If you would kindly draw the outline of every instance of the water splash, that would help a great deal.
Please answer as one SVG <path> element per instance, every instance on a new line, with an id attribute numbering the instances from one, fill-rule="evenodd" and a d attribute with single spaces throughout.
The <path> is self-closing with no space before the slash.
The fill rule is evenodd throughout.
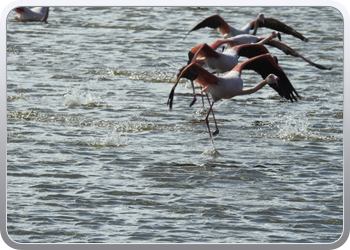
<path id="1" fill-rule="evenodd" d="M 306 116 L 305 113 L 296 113 L 294 112 L 290 114 L 282 117 L 281 122 L 281 123 L 276 126 L 279 130 L 276 135 L 279 139 L 287 140 L 291 141 L 303 139 L 310 137 L 310 129 L 312 125 L 311 125 Z"/>
<path id="2" fill-rule="evenodd" d="M 88 144 L 95 147 L 102 147 L 100 146 L 109 147 L 116 147 L 127 146 L 128 144 L 128 139 L 126 135 L 122 138 L 121 134 L 115 130 L 114 130 L 110 132 L 103 138 L 94 138 L 92 143 Z"/>
<path id="3" fill-rule="evenodd" d="M 97 99 L 91 92 L 87 91 L 85 91 L 77 87 L 68 93 L 64 95 L 63 105 L 68 107 L 87 106 L 97 106 L 99 105 L 99 101 Z"/>
<path id="4" fill-rule="evenodd" d="M 214 158 L 216 158 L 220 156 L 220 154 L 218 150 L 216 149 L 214 145 L 212 147 L 208 148 L 207 147 L 201 155 L 205 155 L 210 156 Z"/>

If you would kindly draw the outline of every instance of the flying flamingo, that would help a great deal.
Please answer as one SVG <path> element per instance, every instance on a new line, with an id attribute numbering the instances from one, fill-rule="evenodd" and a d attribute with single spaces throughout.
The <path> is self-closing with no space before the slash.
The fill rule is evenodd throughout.
<path id="1" fill-rule="evenodd" d="M 257 43 L 266 44 L 266 43 L 274 38 L 278 37 L 279 41 L 281 41 L 281 35 L 280 33 L 276 31 L 272 31 L 269 37 L 259 37 L 254 35 L 248 34 L 242 34 L 232 37 L 226 38 L 222 40 L 219 40 L 216 42 L 223 41 L 222 43 L 218 45 L 218 48 L 221 44 L 226 43 L 227 45 L 227 47 L 232 47 L 236 45 L 246 44 L 251 43 Z"/>
<path id="2" fill-rule="evenodd" d="M 293 49 L 286 45 L 278 41 L 271 39 L 277 36 L 275 33 L 273 36 L 274 31 L 269 38 L 260 38 L 260 42 L 255 44 L 246 44 L 238 45 L 231 47 L 227 49 L 221 53 L 216 51 L 219 46 L 225 43 L 230 43 L 232 39 L 231 38 L 227 39 L 218 40 L 213 43 L 209 45 L 202 43 L 192 48 L 188 54 L 189 59 L 188 64 L 195 62 L 201 66 L 205 65 L 210 68 L 215 70 L 216 73 L 222 73 L 230 70 L 238 64 L 238 58 L 242 56 L 246 57 L 251 58 L 258 55 L 270 53 L 269 52 L 266 47 L 259 43 L 264 43 L 270 45 L 279 49 L 283 51 L 286 55 L 290 55 L 295 57 L 299 57 L 311 65 L 319 69 L 324 70 L 329 70 L 332 68 L 315 63 L 304 57 Z M 193 80 L 190 79 L 193 91 L 194 98 L 190 105 L 191 107 L 196 101 L 196 96 L 194 87 Z M 171 108 L 173 103 L 170 103 Z M 203 100 L 202 98 L 203 106 L 204 104 Z M 180 72 L 184 69 L 182 68 Z"/>
<path id="3" fill-rule="evenodd" d="M 187 33 L 185 37 L 191 32 L 199 29 L 207 27 L 217 29 L 224 38 L 232 37 L 243 34 L 249 34 L 249 31 L 254 29 L 253 35 L 255 35 L 258 27 L 265 27 L 291 35 L 300 39 L 303 41 L 308 42 L 309 40 L 292 28 L 285 24 L 273 18 L 265 18 L 263 14 L 260 13 L 256 19 L 249 22 L 246 25 L 239 29 L 236 29 L 228 24 L 223 18 L 218 15 L 213 15 L 206 18 L 200 22 Z"/>
<path id="4" fill-rule="evenodd" d="M 280 32 L 273 31 L 269 37 L 265 38 L 264 37 L 260 38 L 253 43 L 243 43 L 242 45 L 231 47 L 225 50 L 221 53 L 216 51 L 219 46 L 227 42 L 231 43 L 231 39 L 227 39 L 219 40 L 209 45 L 202 43 L 192 48 L 188 54 L 189 58 L 189 62 L 196 62 L 200 64 L 204 64 L 208 67 L 215 70 L 216 73 L 222 73 L 230 70 L 238 64 L 238 57 L 243 56 L 250 58 L 259 55 L 269 53 L 269 51 L 261 44 L 267 43 L 274 38 L 278 37 L 280 40 Z"/>
<path id="5" fill-rule="evenodd" d="M 46 22 L 49 12 L 49 7 L 37 7 L 29 9 L 30 8 L 24 7 L 17 7 L 19 8 L 15 8 L 14 11 L 19 14 L 19 17 L 16 17 L 17 20 L 22 21 L 39 21 Z"/>
<path id="6" fill-rule="evenodd" d="M 270 53 L 263 44 L 246 44 L 235 46 L 223 52 L 224 53 L 217 52 L 208 45 L 205 42 L 194 47 L 189 53 L 189 59 L 188 64 L 193 63 L 203 66 L 204 64 L 210 68 L 215 69 L 215 73 L 221 73 L 229 71 L 233 69 L 238 63 L 238 57 L 245 57 L 250 58 L 254 57 L 258 55 Z M 196 96 L 195 89 L 193 81 L 196 79 L 196 74 L 191 74 L 187 71 L 182 77 L 190 80 L 193 91 L 193 99 L 189 106 L 191 107 L 196 101 Z M 172 108 L 173 98 L 169 98 L 168 103 L 169 107 Z M 172 90 L 171 95 L 173 95 L 177 84 L 175 84 Z M 179 76 L 185 67 L 183 67 L 180 71 L 178 75 Z M 202 103 L 204 107 L 204 101 L 202 95 Z"/>
<path id="7" fill-rule="evenodd" d="M 225 72 L 230 70 L 238 63 L 239 49 L 244 48 L 247 50 L 255 48 L 251 46 L 236 46 L 236 44 L 240 44 L 231 41 L 236 37 L 226 39 L 218 40 L 213 43 L 209 45 L 203 43 L 196 46 L 191 49 L 188 55 L 191 61 L 196 60 L 199 62 L 203 62 L 210 68 L 215 69 L 219 73 Z M 258 43 L 254 44 L 264 44 L 269 45 L 283 51 L 286 55 L 290 55 L 295 57 L 299 57 L 309 64 L 319 69 L 324 70 L 329 70 L 332 68 L 321 65 L 313 62 L 306 58 L 290 47 L 285 44 L 278 41 L 271 39 L 277 36 L 273 31 L 269 38 L 264 39 L 260 38 Z M 228 43 L 235 46 L 225 50 L 221 53 L 215 51 L 218 47 L 226 43 Z M 269 53 L 268 51 L 265 53 Z M 198 59 L 196 58 L 201 57 Z"/>
<path id="8" fill-rule="evenodd" d="M 210 128 L 208 116 L 212 112 L 216 129 L 213 135 L 217 135 L 219 131 L 214 115 L 213 108 L 214 103 L 221 99 L 229 99 L 238 95 L 246 95 L 254 93 L 259 90 L 267 84 L 275 90 L 276 90 L 281 97 L 283 97 L 292 102 L 297 101 L 297 97 L 300 98 L 298 94 L 290 82 L 282 69 L 277 64 L 274 58 L 269 54 L 264 54 L 249 59 L 239 64 L 222 77 L 216 76 L 207 71 L 199 65 L 195 63 L 191 63 L 185 67 L 178 77 L 174 85 L 173 89 L 182 77 L 190 78 L 199 83 L 202 88 L 202 92 L 204 92 L 211 95 L 212 101 L 208 112 L 205 119 L 210 137 L 213 143 L 213 139 Z M 260 74 L 264 80 L 252 88 L 244 89 L 243 86 L 243 81 L 241 78 L 241 73 L 243 69 L 248 69 L 253 70 Z M 171 91 L 169 98 L 172 101 L 173 96 Z"/>
<path id="9" fill-rule="evenodd" d="M 246 46 L 240 46 L 227 50 L 223 51 L 223 53 L 219 53 L 215 51 L 219 46 L 226 42 L 226 40 L 218 40 L 209 46 L 203 43 L 198 45 L 191 49 L 187 56 L 189 57 L 188 64 L 189 64 L 194 60 L 201 65 L 207 64 L 207 66 L 214 65 L 216 66 L 210 68 L 216 68 L 216 73 L 222 73 L 230 70 L 238 64 L 238 56 L 244 56 L 250 58 L 259 55 L 264 54 L 269 52 L 266 48 L 262 46 L 256 47 L 250 45 L 250 41 L 242 42 Z M 254 41 L 260 44 L 266 43 L 274 38 L 279 37 L 277 38 L 281 39 L 280 32 L 273 31 L 269 37 L 262 37 L 258 38 Z M 192 85 L 193 93 L 194 98 L 190 105 L 191 107 L 196 101 L 196 97 L 195 88 L 192 80 L 190 80 Z M 197 56 L 194 56 L 196 52 L 201 54 L 198 56 L 205 57 L 201 60 L 197 60 Z M 244 47 L 244 52 L 239 53 L 240 49 Z M 168 102 L 168 106 L 170 103 L 170 108 L 172 108 L 172 102 Z M 203 107 L 204 105 L 203 96 L 202 98 Z M 179 71 L 181 72 L 184 67 Z M 231 40 L 227 41 L 231 43 Z"/>

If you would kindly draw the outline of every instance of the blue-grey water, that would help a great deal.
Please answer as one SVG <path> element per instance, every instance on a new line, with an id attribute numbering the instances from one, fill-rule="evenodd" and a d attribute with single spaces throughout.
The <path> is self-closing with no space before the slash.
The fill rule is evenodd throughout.
<path id="1" fill-rule="evenodd" d="M 343 230 L 343 20 L 340 12 L 330 7 L 222 7 L 218 8 L 162 7 L 102 7 L 52 7 L 47 23 L 32 22 L 22 23 L 14 20 L 16 13 L 9 13 L 7 28 L 7 223 L 8 233 L 12 240 L 19 243 L 290 243 L 331 243 L 339 239 Z M 168 110 L 167 99 L 179 69 L 187 63 L 187 51 L 200 42 L 210 43 L 221 38 L 218 32 L 207 28 L 193 32 L 183 40 L 188 30 L 205 17 L 218 13 L 233 26 L 240 27 L 261 13 L 287 23 L 311 40 L 307 44 L 289 35 L 282 34 L 282 41 L 306 57 L 318 63 L 333 67 L 330 71 L 317 70 L 300 59 L 289 56 L 269 46 L 270 52 L 279 57 L 279 63 L 302 98 L 299 102 L 293 103 L 283 100 L 269 86 L 250 96 L 241 96 L 217 102 L 214 108 L 220 131 L 212 146 L 204 120 L 208 105 L 203 111 L 199 96 L 196 104 L 191 108 L 192 93 L 189 82 L 182 80 L 176 90 L 173 110 Z M 252 72 L 244 72 L 242 76 L 248 88 L 261 81 L 261 77 Z M 263 27 L 257 34 L 265 37 L 271 31 Z"/>

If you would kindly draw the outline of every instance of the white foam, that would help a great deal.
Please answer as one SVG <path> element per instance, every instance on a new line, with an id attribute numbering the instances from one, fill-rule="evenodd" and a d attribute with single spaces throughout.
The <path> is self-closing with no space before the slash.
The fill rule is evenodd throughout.
<path id="1" fill-rule="evenodd" d="M 124 133 L 123 136 L 115 130 L 114 130 L 110 132 L 103 138 L 94 138 L 92 143 L 89 144 L 95 146 L 115 147 L 119 147 L 128 145 L 128 139 L 126 135 Z"/>
<path id="2" fill-rule="evenodd" d="M 76 87 L 64 95 L 63 105 L 69 107 L 86 106 L 90 104 L 92 104 L 96 105 L 97 102 L 98 104 L 98 98 L 94 96 L 91 92 L 87 90 L 83 90 L 77 87 Z"/>
<path id="3" fill-rule="evenodd" d="M 215 158 L 219 156 L 220 156 L 220 155 L 219 151 L 214 147 L 216 146 L 213 146 L 209 148 L 206 148 L 202 154 L 203 155 L 211 156 L 211 157 Z"/>
<path id="4" fill-rule="evenodd" d="M 281 123 L 276 126 L 279 130 L 276 135 L 279 138 L 285 140 L 297 140 L 301 138 L 308 138 L 310 133 L 309 129 L 310 129 L 311 125 L 306 116 L 305 113 L 295 112 L 291 112 L 290 114 L 281 116 Z"/>

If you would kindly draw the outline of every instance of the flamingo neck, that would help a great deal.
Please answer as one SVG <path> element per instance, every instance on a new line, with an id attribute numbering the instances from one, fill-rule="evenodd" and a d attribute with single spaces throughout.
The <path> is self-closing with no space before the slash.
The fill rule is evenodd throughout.
<path id="1" fill-rule="evenodd" d="M 251 88 L 245 89 L 244 89 L 239 93 L 236 95 L 246 95 L 251 94 L 256 92 L 262 88 L 267 84 L 267 80 L 266 79 L 264 80 L 255 86 Z"/>

